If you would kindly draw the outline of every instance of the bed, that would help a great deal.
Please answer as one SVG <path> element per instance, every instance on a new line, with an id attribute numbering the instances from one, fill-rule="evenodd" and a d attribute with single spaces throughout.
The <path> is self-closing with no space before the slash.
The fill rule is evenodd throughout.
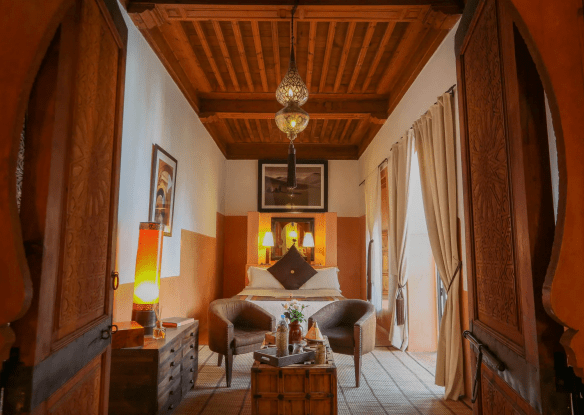
<path id="1" fill-rule="evenodd" d="M 315 313 L 332 302 L 344 300 L 338 279 L 338 268 L 331 267 L 316 269 L 316 274 L 308 279 L 299 289 L 285 289 L 286 282 L 284 279 L 284 285 L 265 268 L 252 266 L 248 268 L 246 281 L 248 284 L 245 289 L 235 296 L 235 298 L 251 302 L 261 307 L 276 317 L 277 321 L 284 312 L 283 304 L 294 299 L 306 306 L 305 313 L 306 320 Z M 306 332 L 308 322 L 302 324 Z"/>

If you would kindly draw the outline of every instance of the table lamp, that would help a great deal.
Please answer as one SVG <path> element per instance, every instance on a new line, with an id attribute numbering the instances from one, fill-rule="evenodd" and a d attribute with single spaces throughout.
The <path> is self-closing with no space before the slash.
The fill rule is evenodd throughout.
<path id="1" fill-rule="evenodd" d="M 156 313 L 159 307 L 159 300 L 160 278 L 164 224 L 153 222 L 141 222 L 140 225 L 138 246 L 136 264 L 132 314 L 132 320 L 137 322 L 144 327 L 144 335 L 151 335 L 156 323 Z"/>
<path id="2" fill-rule="evenodd" d="M 266 249 L 266 262 L 264 263 L 269 264 L 270 262 L 270 247 L 273 247 L 274 245 L 273 235 L 272 232 L 266 232 L 263 239 L 262 244 Z"/>
<path id="3" fill-rule="evenodd" d="M 312 260 L 312 249 L 315 245 L 313 235 L 311 232 L 307 232 L 304 234 L 303 243 L 302 247 L 308 248 L 307 253 L 307 261 L 310 263 Z"/>

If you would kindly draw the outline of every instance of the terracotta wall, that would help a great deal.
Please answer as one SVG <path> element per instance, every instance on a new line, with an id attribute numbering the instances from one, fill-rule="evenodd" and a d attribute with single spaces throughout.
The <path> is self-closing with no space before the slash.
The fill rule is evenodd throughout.
<path id="1" fill-rule="evenodd" d="M 226 298 L 232 297 L 244 289 L 245 285 L 244 278 L 246 268 L 247 254 L 247 216 L 225 216 L 225 223 L 224 265 L 223 292 L 223 297 Z"/>
<path id="2" fill-rule="evenodd" d="M 362 299 L 366 299 L 366 292 L 363 292 L 362 278 L 365 274 L 363 272 L 363 263 L 365 258 L 362 252 L 365 244 L 365 235 L 364 228 L 361 223 L 361 218 L 357 217 L 337 217 L 337 261 L 340 272 L 339 277 L 342 293 L 347 298 Z"/>
<path id="3" fill-rule="evenodd" d="M 218 298 L 222 298 L 223 286 L 224 254 L 224 231 L 225 217 L 217 212 L 217 227 L 216 238 L 185 230 L 181 230 L 180 276 L 162 278 L 160 290 L 160 305 L 162 309 L 162 317 L 181 316 L 193 317 L 200 321 L 200 344 L 207 344 L 207 312 L 209 303 Z M 134 283 L 120 285 L 114 296 L 114 321 L 127 321 L 131 319 L 132 302 Z"/>

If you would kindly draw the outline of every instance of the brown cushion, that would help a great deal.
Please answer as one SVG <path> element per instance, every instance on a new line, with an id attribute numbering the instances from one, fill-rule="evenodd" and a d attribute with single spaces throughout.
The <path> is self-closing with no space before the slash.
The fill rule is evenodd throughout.
<path id="1" fill-rule="evenodd" d="M 336 326 L 338 327 L 328 328 L 322 331 L 328 338 L 331 347 L 337 347 L 350 348 L 354 347 L 354 328 L 346 326 Z"/>
<path id="2" fill-rule="evenodd" d="M 318 272 L 306 262 L 294 245 L 293 245 L 283 257 L 271 267 L 267 270 L 288 290 L 297 290 Z"/>
<path id="3" fill-rule="evenodd" d="M 255 344 L 261 345 L 265 338 L 266 330 L 242 327 L 243 328 L 234 328 L 234 347 L 237 348 L 250 345 Z"/>

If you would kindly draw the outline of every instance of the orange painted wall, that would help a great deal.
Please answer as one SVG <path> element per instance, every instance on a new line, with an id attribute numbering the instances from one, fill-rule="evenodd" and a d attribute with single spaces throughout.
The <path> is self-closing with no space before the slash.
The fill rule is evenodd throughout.
<path id="1" fill-rule="evenodd" d="M 225 216 L 225 223 L 224 265 L 223 292 L 223 297 L 228 298 L 234 296 L 245 288 L 245 282 L 243 276 L 245 276 L 247 256 L 247 216 Z"/>
<path id="2" fill-rule="evenodd" d="M 337 262 L 339 270 L 339 280 L 341 287 L 342 293 L 346 298 L 363 299 L 362 285 L 361 281 L 362 277 L 363 261 L 364 257 L 362 253 L 365 240 L 365 235 L 362 231 L 361 221 L 359 217 L 337 217 Z"/>
<path id="3" fill-rule="evenodd" d="M 180 276 L 161 279 L 160 296 L 160 303 L 163 318 L 174 316 L 182 316 L 193 317 L 200 321 L 200 344 L 207 344 L 207 314 L 209 303 L 218 298 L 222 298 L 223 285 L 224 253 L 223 245 L 225 217 L 217 212 L 217 237 L 212 237 L 181 229 L 181 251 Z M 114 321 L 131 321 L 132 302 L 134 283 L 120 285 L 114 296 Z"/>

